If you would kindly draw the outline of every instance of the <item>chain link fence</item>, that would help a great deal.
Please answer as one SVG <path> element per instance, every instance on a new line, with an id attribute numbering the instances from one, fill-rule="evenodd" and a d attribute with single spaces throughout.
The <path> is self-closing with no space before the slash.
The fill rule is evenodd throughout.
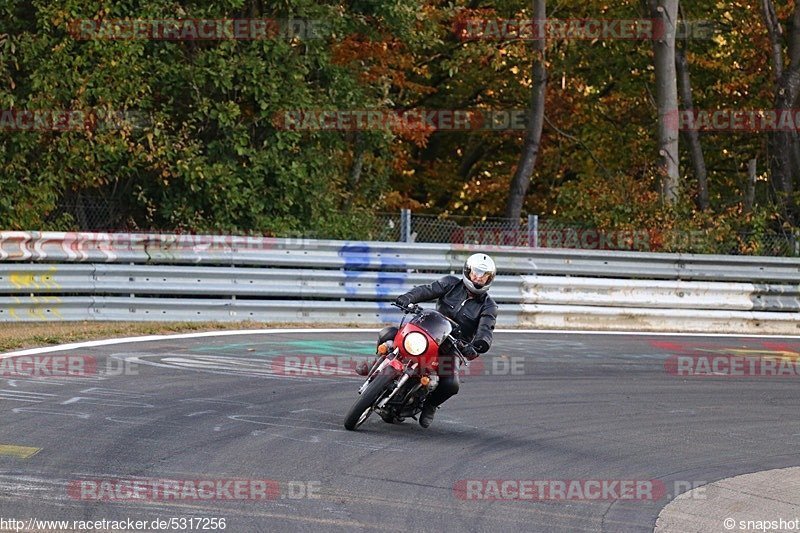
<path id="1" fill-rule="evenodd" d="M 59 231 L 110 231 L 115 228 L 120 229 L 126 229 L 127 224 L 124 215 L 120 211 L 120 206 L 116 200 L 78 194 L 73 196 L 62 198 L 55 208 L 45 216 L 43 229 Z"/>
<path id="2" fill-rule="evenodd" d="M 800 256 L 800 228 L 791 232 L 778 232 L 767 230 L 760 233 L 743 231 L 733 234 L 726 234 L 716 230 L 672 230 L 657 228 L 607 230 L 530 215 L 523 221 L 498 218 L 457 216 L 439 217 L 432 215 L 412 214 L 406 211 L 402 213 L 398 224 L 397 215 L 385 214 L 377 216 L 379 228 L 389 225 L 400 230 L 399 240 L 410 242 L 449 243 L 493 247 L 522 247 L 655 252 L 709 253 L 729 255 Z"/>
<path id="3" fill-rule="evenodd" d="M 397 242 L 446 243 L 482 246 L 488 249 L 495 247 L 519 247 L 656 252 L 710 253 L 727 255 L 800 256 L 800 229 L 783 232 L 766 229 L 760 232 L 745 231 L 724 233 L 717 229 L 680 231 L 657 228 L 629 229 L 602 229 L 530 215 L 526 219 L 512 220 L 503 218 L 418 214 L 404 210 L 394 213 L 332 213 L 332 219 L 347 221 L 341 224 L 330 224 L 340 229 L 327 231 L 313 228 L 298 231 L 277 233 L 246 229 L 226 233 L 273 236 Z M 148 231 L 214 233 L 206 230 L 177 230 L 173 228 L 146 228 L 135 226 L 115 201 L 78 196 L 59 204 L 45 219 L 43 230 L 81 231 Z"/>

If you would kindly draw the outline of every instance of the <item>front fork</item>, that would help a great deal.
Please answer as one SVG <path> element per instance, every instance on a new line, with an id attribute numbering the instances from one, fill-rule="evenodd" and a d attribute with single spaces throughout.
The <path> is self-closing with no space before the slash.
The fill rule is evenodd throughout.
<path id="1" fill-rule="evenodd" d="M 405 369 L 403 375 L 397 383 L 396 386 L 390 395 L 379 402 L 377 406 L 378 408 L 382 408 L 400 391 L 411 376 L 415 373 L 418 363 L 414 362 Z"/>
<path id="2" fill-rule="evenodd" d="M 374 375 L 378 374 L 391 365 L 395 370 L 404 372 L 402 376 L 389 395 L 378 403 L 377 408 L 382 408 L 400 391 L 411 376 L 413 376 L 418 366 L 417 361 L 405 367 L 397 357 L 399 353 L 399 349 L 395 348 L 392 352 L 383 356 L 375 362 L 366 380 L 359 389 L 358 393 L 361 394 L 366 390 Z"/>
<path id="3" fill-rule="evenodd" d="M 396 348 L 395 350 L 386 355 L 382 355 L 373 365 L 365 381 L 358 390 L 358 394 L 362 394 L 372 380 L 374 376 L 384 370 L 388 366 L 392 366 L 401 371 L 403 369 L 402 364 L 396 358 L 400 350 Z"/>

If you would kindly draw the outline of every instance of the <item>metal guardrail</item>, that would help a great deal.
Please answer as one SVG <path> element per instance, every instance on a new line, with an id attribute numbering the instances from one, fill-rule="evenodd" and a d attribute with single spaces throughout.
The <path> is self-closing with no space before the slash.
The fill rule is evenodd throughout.
<path id="1" fill-rule="evenodd" d="M 501 271 L 510 274 L 572 275 L 624 278 L 735 281 L 794 283 L 800 282 L 800 260 L 792 258 L 649 253 L 635 252 L 499 247 L 382 242 L 357 242 L 229 236 L 39 232 L 0 232 L 0 261 L 53 262 L 89 262 L 155 264 L 176 264 L 337 268 L 387 271 L 409 269 L 440 271 L 459 271 L 465 257 L 474 251 L 485 251 L 496 257 Z"/>
<path id="2" fill-rule="evenodd" d="M 389 304 L 399 293 L 448 273 L 459 274 L 465 257 L 480 249 L 493 255 L 500 272 L 491 293 L 501 308 L 499 325 L 511 326 L 669 329 L 677 323 L 682 330 L 701 328 L 800 333 L 800 260 L 787 258 L 741 257 L 499 247 L 488 251 L 475 246 L 366 242 L 323 241 L 221 236 L 17 232 L 0 232 L 0 321 L 47 320 L 249 320 L 277 322 L 372 324 L 397 320 L 398 313 Z"/>

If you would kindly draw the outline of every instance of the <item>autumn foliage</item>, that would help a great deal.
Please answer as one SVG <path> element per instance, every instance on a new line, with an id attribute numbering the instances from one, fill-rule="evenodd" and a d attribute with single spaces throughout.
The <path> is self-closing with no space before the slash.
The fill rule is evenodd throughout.
<path id="1" fill-rule="evenodd" d="M 3 229 L 161 229 L 187 231 L 248 231 L 280 235 L 304 232 L 334 237 L 359 237 L 372 213 L 406 208 L 441 216 L 502 216 L 525 133 L 518 129 L 379 128 L 359 130 L 297 130 L 281 127 L 275 117 L 292 110 L 377 110 L 402 114 L 411 110 L 456 110 L 479 114 L 500 110 L 530 110 L 531 41 L 463 38 L 470 19 L 527 19 L 531 2 L 500 0 L 483 9 L 479 3 L 414 0 L 308 1 L 304 0 L 146 1 L 110 7 L 105 2 L 13 0 L 0 6 L 0 110 L 76 110 L 94 118 L 83 127 L 67 130 L 21 128 L 13 123 L 0 126 L 0 220 Z M 609 230 L 647 230 L 656 249 L 765 254 L 767 235 L 790 235 L 794 223 L 770 180 L 769 145 L 764 132 L 706 132 L 700 135 L 708 169 L 709 208 L 697 207 L 697 183 L 682 141 L 680 198 L 676 205 L 666 207 L 660 198 L 656 159 L 653 52 L 647 40 L 563 38 L 547 40 L 547 90 L 542 147 L 523 210 L 546 219 Z M 696 109 L 771 109 L 775 86 L 761 0 L 695 1 L 681 5 L 684 20 L 709 22 L 714 32 L 685 40 Z M 262 40 L 124 40 L 76 39 L 70 28 L 78 19 L 300 19 L 320 21 L 326 32 L 315 38 L 273 36 Z M 636 19 L 648 16 L 639 0 L 600 3 L 570 0 L 558 2 L 559 19 Z M 787 31 L 795 9 L 793 1 L 775 2 L 777 16 Z M 748 161 L 757 159 L 754 203 L 746 205 Z M 670 237 L 680 233 L 706 236 L 689 244 Z"/>

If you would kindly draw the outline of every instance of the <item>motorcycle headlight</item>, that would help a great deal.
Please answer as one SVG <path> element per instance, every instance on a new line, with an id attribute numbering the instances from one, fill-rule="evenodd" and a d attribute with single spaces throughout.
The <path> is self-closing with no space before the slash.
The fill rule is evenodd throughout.
<path id="1" fill-rule="evenodd" d="M 418 332 L 412 332 L 405 336 L 403 341 L 403 345 L 407 353 L 413 356 L 418 356 L 424 353 L 428 347 L 428 342 L 425 336 Z"/>

